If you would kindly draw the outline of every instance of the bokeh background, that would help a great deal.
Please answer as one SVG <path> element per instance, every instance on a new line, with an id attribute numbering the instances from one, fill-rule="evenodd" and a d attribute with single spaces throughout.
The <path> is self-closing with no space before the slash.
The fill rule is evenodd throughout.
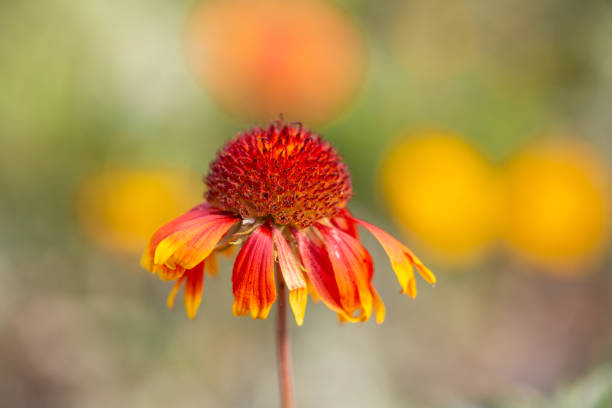
<path id="1" fill-rule="evenodd" d="M 612 3 L 601 0 L 582 2 L 559 0 L 488 2 L 473 0 L 390 1 L 272 0 L 137 0 L 129 2 L 50 0 L 2 0 L 0 10 L 0 407 L 278 407 L 272 318 L 261 322 L 231 316 L 231 259 L 222 262 L 219 279 L 206 279 L 203 303 L 196 319 L 189 322 L 180 304 L 172 311 L 164 303 L 170 287 L 138 267 L 146 237 L 159 225 L 198 203 L 202 194 L 201 178 L 218 148 L 240 130 L 275 119 L 280 113 L 323 134 L 343 155 L 353 175 L 355 191 L 350 210 L 403 238 L 439 277 L 437 288 L 419 282 L 419 295 L 414 301 L 401 294 L 381 247 L 364 234 L 378 269 L 374 280 L 389 310 L 384 324 L 339 325 L 333 313 L 310 303 L 303 328 L 293 327 L 295 381 L 299 407 L 612 407 L 612 288 L 610 234 L 612 136 Z"/>

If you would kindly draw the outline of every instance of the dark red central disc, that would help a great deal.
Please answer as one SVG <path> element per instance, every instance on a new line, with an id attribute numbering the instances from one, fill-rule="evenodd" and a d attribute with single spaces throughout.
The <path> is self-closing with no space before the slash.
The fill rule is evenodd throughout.
<path id="1" fill-rule="evenodd" d="M 350 175 L 341 158 L 333 147 L 316 135 L 298 125 L 291 125 L 275 122 L 266 129 L 257 128 L 244 132 L 228 143 L 219 151 L 216 159 L 211 163 L 209 172 L 205 179 L 207 187 L 206 200 L 212 205 L 224 210 L 239 213 L 242 218 L 270 217 L 279 225 L 293 225 L 299 228 L 307 227 L 319 219 L 331 217 L 347 204 L 352 194 Z"/>

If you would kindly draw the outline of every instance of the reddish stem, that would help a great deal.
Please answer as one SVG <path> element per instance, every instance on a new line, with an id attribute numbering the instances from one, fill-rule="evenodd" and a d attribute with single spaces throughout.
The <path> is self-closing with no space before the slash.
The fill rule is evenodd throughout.
<path id="1" fill-rule="evenodd" d="M 280 385 L 281 403 L 281 408 L 295 408 L 293 390 L 293 381 L 291 361 L 291 347 L 288 326 L 288 309 L 287 305 L 288 301 L 287 292 L 284 282 L 281 281 L 278 286 L 278 297 L 277 334 L 278 369 Z"/>

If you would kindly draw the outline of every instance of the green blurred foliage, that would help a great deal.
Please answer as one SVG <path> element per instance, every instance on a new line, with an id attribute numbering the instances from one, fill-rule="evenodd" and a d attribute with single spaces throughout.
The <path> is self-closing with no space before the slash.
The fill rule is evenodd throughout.
<path id="1" fill-rule="evenodd" d="M 223 263 L 220 280 L 207 279 L 203 305 L 196 322 L 188 322 L 181 310 L 167 310 L 164 300 L 169 287 L 140 270 L 137 255 L 117 254 L 90 241 L 77 224 L 75 196 L 79 184 L 90 172 L 112 163 L 144 167 L 178 167 L 204 174 L 217 149 L 235 133 L 251 125 L 222 111 L 193 76 L 185 61 L 182 40 L 184 24 L 195 1 L 138 0 L 127 4 L 97 0 L 0 0 L 0 312 L 0 406 L 226 406 L 267 407 L 276 404 L 272 320 L 235 319 L 231 314 L 230 261 Z M 441 282 L 436 289 L 424 289 L 416 302 L 400 296 L 385 258 L 372 239 L 364 238 L 377 266 L 377 283 L 389 310 L 387 323 L 339 327 L 331 313 L 310 303 L 304 327 L 294 331 L 296 380 L 299 406 L 472 407 L 612 407 L 610 360 L 612 347 L 609 314 L 612 291 L 609 253 L 596 275 L 581 282 L 559 281 L 533 274 L 526 267 L 498 253 L 460 275 L 443 268 L 435 270 Z M 418 54 L 411 54 L 414 64 L 399 59 L 392 45 L 390 28 L 407 1 L 374 2 L 345 0 L 336 2 L 355 17 L 367 41 L 370 58 L 367 79 L 357 97 L 337 119 L 317 129 L 338 148 L 352 171 L 356 194 L 351 208 L 393 231 L 376 181 L 380 159 L 392 141 L 414 128 L 448 129 L 463 134 L 493 161 L 504 161 L 525 142 L 550 127 L 568 126 L 611 161 L 612 105 L 612 7 L 607 0 L 486 3 L 474 0 L 460 1 L 471 17 L 478 40 L 478 53 L 457 67 L 432 78 L 424 78 Z M 428 64 L 452 64 L 445 56 L 451 51 L 442 47 L 427 54 Z M 452 37 L 452 26 L 437 27 L 435 17 L 428 24 Z"/>

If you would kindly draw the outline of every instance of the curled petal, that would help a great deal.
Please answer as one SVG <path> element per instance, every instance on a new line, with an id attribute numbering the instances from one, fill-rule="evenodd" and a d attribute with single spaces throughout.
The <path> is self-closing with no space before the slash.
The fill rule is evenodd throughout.
<path id="1" fill-rule="evenodd" d="M 204 275 L 204 261 L 194 268 L 189 270 L 185 273 L 186 279 L 184 297 L 184 301 L 187 315 L 190 319 L 194 318 L 201 302 L 203 289 Z"/>
<path id="2" fill-rule="evenodd" d="M 234 217 L 213 214 L 204 216 L 194 220 L 182 224 L 181 229 L 176 231 L 161 241 L 155 250 L 154 263 L 158 265 L 164 264 L 173 269 L 179 266 L 187 269 L 191 269 L 204 260 L 213 251 L 215 247 L 231 227 L 235 224 L 236 220 Z"/>
<path id="3" fill-rule="evenodd" d="M 413 252 L 389 234 L 376 226 L 355 218 L 355 222 L 362 226 L 375 236 L 389 257 L 392 267 L 402 288 L 402 292 L 408 294 L 414 298 L 417 293 L 413 270 L 416 268 L 420 275 L 430 284 L 434 285 L 436 281 L 434 274 L 415 256 Z"/>
<path id="4" fill-rule="evenodd" d="M 182 277 L 185 273 L 185 269 L 181 267 L 177 267 L 173 270 L 165 265 L 153 265 L 153 273 L 156 273 L 161 280 L 176 280 Z"/>
<path id="5" fill-rule="evenodd" d="M 234 264 L 232 279 L 234 297 L 233 312 L 235 316 L 242 316 L 250 313 L 252 318 L 265 319 L 268 315 L 271 307 L 276 298 L 276 290 L 274 278 L 274 245 L 271 228 L 264 224 L 251 233 L 238 254 Z"/>
<path id="6" fill-rule="evenodd" d="M 335 279 L 339 289 L 340 301 L 344 309 L 352 316 L 358 311 L 364 320 L 368 320 L 372 310 L 373 298 L 370 288 L 370 283 L 373 273 L 373 264 L 370 256 L 366 249 L 354 238 L 338 229 L 320 224 L 315 224 L 325 243 L 334 273 Z"/>
<path id="7" fill-rule="evenodd" d="M 165 224 L 156 231 L 151 238 L 141 259 L 141 264 L 143 267 L 151 272 L 155 273 L 154 266 L 154 258 L 156 249 L 160 242 L 173 233 L 178 230 L 184 229 L 185 224 L 196 219 L 215 213 L 213 209 L 206 203 L 202 203 L 192 209 L 188 212 Z"/>

